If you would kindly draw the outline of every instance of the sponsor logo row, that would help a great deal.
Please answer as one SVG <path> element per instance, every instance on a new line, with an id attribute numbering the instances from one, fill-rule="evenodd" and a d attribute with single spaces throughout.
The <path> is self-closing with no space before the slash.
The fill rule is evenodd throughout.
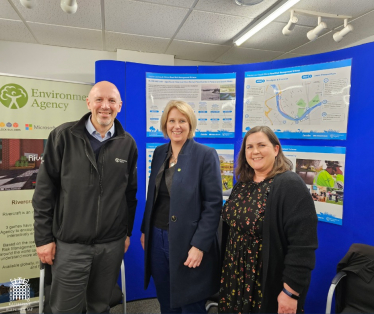
<path id="1" fill-rule="evenodd" d="M 5 122 L 0 122 L 0 128 L 4 128 L 5 127 L 10 128 L 14 127 L 12 128 L 19 128 L 19 124 L 17 122 L 11 123 L 12 122 L 3 123 Z M 25 130 L 33 130 L 33 128 L 32 124 L 25 124 Z"/>

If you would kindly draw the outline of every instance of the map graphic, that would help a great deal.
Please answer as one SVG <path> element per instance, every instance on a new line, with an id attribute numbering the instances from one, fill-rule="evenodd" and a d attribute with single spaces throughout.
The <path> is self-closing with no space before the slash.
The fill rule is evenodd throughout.
<path id="1" fill-rule="evenodd" d="M 351 60 L 344 60 L 335 62 L 290 68 L 245 73 L 243 117 L 243 136 L 252 127 L 260 125 L 268 125 L 281 138 L 346 139 L 350 84 Z"/>

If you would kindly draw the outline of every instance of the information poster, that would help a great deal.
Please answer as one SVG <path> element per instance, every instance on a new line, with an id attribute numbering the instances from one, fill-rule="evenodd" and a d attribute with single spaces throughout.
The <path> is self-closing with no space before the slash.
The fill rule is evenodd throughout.
<path id="1" fill-rule="evenodd" d="M 146 143 L 146 196 L 148 191 L 149 180 L 151 173 L 151 165 L 153 157 L 154 150 L 159 146 L 165 144 L 163 143 Z"/>
<path id="2" fill-rule="evenodd" d="M 309 139 L 331 139 L 346 140 L 348 113 L 350 98 L 351 76 L 351 59 L 340 61 L 280 69 L 250 72 L 245 73 L 243 113 L 243 136 L 250 128 L 261 125 L 267 125 L 275 132 L 278 138 Z"/>
<path id="3" fill-rule="evenodd" d="M 223 196 L 223 200 L 226 201 L 230 195 L 234 184 L 234 144 L 205 144 L 210 147 L 215 148 L 218 154 L 220 162 L 221 175 L 222 183 Z"/>
<path id="4" fill-rule="evenodd" d="M 146 92 L 147 124 L 147 137 L 163 137 L 160 127 L 160 119 L 163 111 L 167 103 L 171 100 L 182 100 L 188 103 L 193 109 L 198 120 L 195 138 L 233 138 L 235 129 L 236 80 L 236 73 L 220 74 L 168 74 L 146 73 Z"/>
<path id="5" fill-rule="evenodd" d="M 0 75 L 0 195 L 1 199 L 0 214 L 0 243 L 1 247 L 0 262 L 0 309 L 15 310 L 21 306 L 25 307 L 32 302 L 37 300 L 39 289 L 39 260 L 36 253 L 34 239 L 32 198 L 38 171 L 43 158 L 44 147 L 49 134 L 54 128 L 63 123 L 80 119 L 88 111 L 85 100 L 91 88 L 88 84 L 71 83 Z"/>
<path id="6" fill-rule="evenodd" d="M 314 201 L 319 221 L 342 225 L 344 196 L 345 159 L 345 153 L 346 149 L 343 147 L 327 147 L 305 146 L 282 146 L 285 156 L 291 160 L 293 164 L 293 170 L 302 178 L 309 190 Z"/>
<path id="7" fill-rule="evenodd" d="M 220 163 L 221 174 L 223 195 L 223 199 L 226 200 L 229 196 L 231 192 L 233 185 L 234 156 L 234 144 L 205 144 L 205 145 L 216 149 L 219 157 Z M 153 156 L 154 151 L 157 146 L 163 145 L 163 143 L 146 143 L 146 155 L 147 159 L 146 164 L 146 191 L 148 188 L 148 184 L 151 171 L 151 164 Z"/>

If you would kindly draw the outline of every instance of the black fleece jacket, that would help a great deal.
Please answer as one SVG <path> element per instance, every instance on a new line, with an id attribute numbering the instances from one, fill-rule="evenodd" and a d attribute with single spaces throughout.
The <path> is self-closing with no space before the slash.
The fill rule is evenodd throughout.
<path id="1" fill-rule="evenodd" d="M 136 143 L 129 133 L 125 132 L 119 121 L 115 119 L 116 136 L 105 142 L 100 151 L 97 162 L 85 130 L 85 123 L 90 115 L 90 112 L 77 121 L 63 124 L 52 131 L 49 136 L 44 152 L 43 161 L 38 172 L 35 191 L 33 197 L 35 241 L 36 246 L 41 246 L 52 242 L 56 239 L 69 243 L 80 243 L 87 244 L 111 242 L 120 239 L 126 235 L 131 236 L 137 202 L 136 198 L 137 186 L 137 159 L 138 155 Z"/>

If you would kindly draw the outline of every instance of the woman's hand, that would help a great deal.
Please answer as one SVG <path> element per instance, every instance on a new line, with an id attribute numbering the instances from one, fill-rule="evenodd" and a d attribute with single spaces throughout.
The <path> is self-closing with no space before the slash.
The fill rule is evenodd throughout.
<path id="1" fill-rule="evenodd" d="M 277 298 L 278 304 L 278 313 L 293 314 L 297 313 L 297 300 L 292 298 L 284 293 L 285 292 L 281 291 Z M 292 293 L 296 295 L 298 295 L 298 293 L 291 288 L 285 283 L 284 284 L 284 288 L 285 288 Z"/>
<path id="2" fill-rule="evenodd" d="M 144 245 L 145 239 L 145 235 L 146 234 L 142 233 L 140 240 L 143 250 L 144 250 L 145 246 Z"/>
<path id="3" fill-rule="evenodd" d="M 186 261 L 185 260 L 184 265 L 189 267 L 190 268 L 195 268 L 200 266 L 203 256 L 203 251 L 202 251 L 197 248 L 193 246 L 192 246 L 188 253 L 188 257 Z"/>

